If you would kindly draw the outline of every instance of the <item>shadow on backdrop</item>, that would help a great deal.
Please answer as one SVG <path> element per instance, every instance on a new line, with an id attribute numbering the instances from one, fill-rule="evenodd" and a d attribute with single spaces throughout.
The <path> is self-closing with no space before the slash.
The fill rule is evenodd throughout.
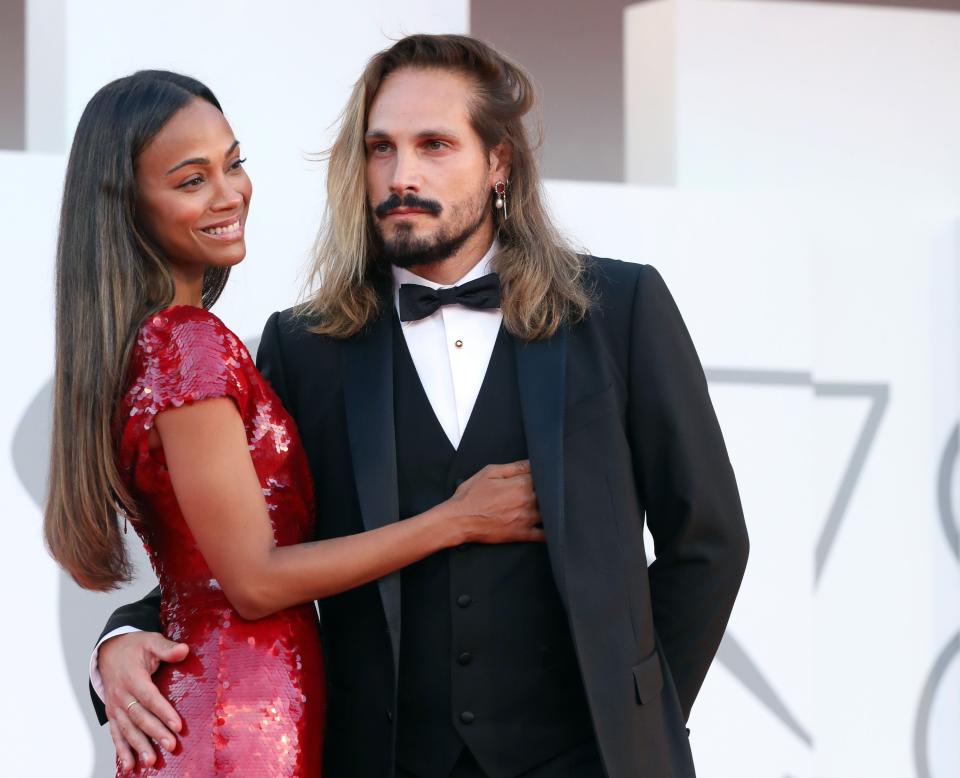
<path id="1" fill-rule="evenodd" d="M 100 727 L 90 702 L 88 690 L 88 669 L 90 654 L 101 629 L 114 609 L 147 593 L 157 582 L 138 536 L 131 530 L 127 536 L 127 549 L 134 568 L 134 578 L 130 584 L 108 593 L 94 592 L 82 589 L 64 572 L 60 572 L 58 601 L 62 655 L 72 689 L 90 734 L 95 756 L 90 778 L 102 778 L 116 773 L 114 748 L 107 729 Z M 38 508 L 42 511 L 46 495 L 51 427 L 52 385 L 51 379 L 42 387 L 26 409 L 17 425 L 13 441 L 12 454 L 16 474 Z M 260 341 L 258 337 L 243 340 L 251 354 L 255 354 Z"/>

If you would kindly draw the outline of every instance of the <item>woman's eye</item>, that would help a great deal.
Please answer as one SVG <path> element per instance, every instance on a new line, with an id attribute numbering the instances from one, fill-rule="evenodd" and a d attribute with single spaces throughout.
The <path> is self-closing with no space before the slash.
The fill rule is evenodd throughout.
<path id="1" fill-rule="evenodd" d="M 177 188 L 191 188 L 197 186 L 203 182 L 203 178 L 200 176 L 195 176 L 180 184 Z"/>
<path id="2" fill-rule="evenodd" d="M 428 142 L 428 148 L 431 150 L 436 151 L 444 149 L 447 146 L 444 142 L 436 140 Z"/>
<path id="3" fill-rule="evenodd" d="M 231 170 L 236 170 L 241 169 L 244 163 L 246 162 L 247 158 L 238 158 L 230 166 Z"/>

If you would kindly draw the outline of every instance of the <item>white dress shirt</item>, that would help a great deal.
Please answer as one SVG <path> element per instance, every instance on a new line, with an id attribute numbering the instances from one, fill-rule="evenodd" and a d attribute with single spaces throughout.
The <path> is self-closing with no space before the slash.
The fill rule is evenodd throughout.
<path id="1" fill-rule="evenodd" d="M 446 305 L 424 319 L 402 323 L 401 327 L 408 349 L 424 390 L 436 417 L 454 448 L 458 447 L 469 420 L 489 364 L 502 321 L 501 309 L 473 309 L 458 305 Z M 496 241 L 481 260 L 455 284 L 441 285 L 422 278 L 405 269 L 393 268 L 395 284 L 395 303 L 399 309 L 399 287 L 403 284 L 417 284 L 435 289 L 464 284 L 492 272 L 492 261 L 499 248 Z"/>
<path id="2" fill-rule="evenodd" d="M 401 329 L 419 378 L 436 417 L 454 448 L 458 447 L 469 420 L 489 364 L 502 321 L 501 309 L 473 309 L 458 305 L 446 305 L 422 320 L 402 322 Z M 399 311 L 399 288 L 401 284 L 411 283 L 438 289 L 466 283 L 492 272 L 492 261 L 499 249 L 496 240 L 478 263 L 453 285 L 441 285 L 420 277 L 405 269 L 393 267 L 395 305 Z M 89 670 L 91 684 L 102 700 L 105 696 L 97 661 L 99 647 L 109 638 L 139 630 L 129 626 L 122 626 L 106 634 L 98 643 L 91 656 Z"/>

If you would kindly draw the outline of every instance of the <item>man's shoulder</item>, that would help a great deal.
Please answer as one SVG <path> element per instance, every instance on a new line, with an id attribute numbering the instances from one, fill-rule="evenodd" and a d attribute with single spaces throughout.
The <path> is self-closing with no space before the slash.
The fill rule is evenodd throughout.
<path id="1" fill-rule="evenodd" d="M 295 334 L 301 332 L 309 331 L 311 322 L 303 313 L 301 306 L 292 306 L 276 312 L 271 315 L 270 320 L 273 323 L 285 334 Z"/>
<path id="2" fill-rule="evenodd" d="M 316 316 L 311 314 L 304 306 L 296 305 L 272 314 L 268 320 L 267 327 L 275 328 L 278 336 L 285 341 L 337 342 L 335 338 L 316 332 L 319 321 Z"/>
<path id="3" fill-rule="evenodd" d="M 632 310 L 636 298 L 644 296 L 645 290 L 651 289 L 661 283 L 660 275 L 654 267 L 648 264 L 587 255 L 583 255 L 584 286 L 592 298 L 595 313 L 602 312 L 605 317 L 620 311 L 624 313 Z"/>
<path id="4" fill-rule="evenodd" d="M 626 289 L 632 292 L 638 283 L 643 283 L 644 279 L 652 275 L 656 275 L 657 271 L 650 265 L 642 263 L 611 258 L 599 257 L 592 255 L 581 255 L 583 262 L 586 283 L 601 292 L 607 290 Z"/>
<path id="5" fill-rule="evenodd" d="M 319 364 L 318 360 L 323 363 L 337 354 L 341 340 L 316 332 L 317 319 L 302 307 L 297 305 L 271 314 L 265 325 L 260 347 L 266 351 L 277 350 L 291 367 L 292 361 L 309 354 L 309 363 Z"/>

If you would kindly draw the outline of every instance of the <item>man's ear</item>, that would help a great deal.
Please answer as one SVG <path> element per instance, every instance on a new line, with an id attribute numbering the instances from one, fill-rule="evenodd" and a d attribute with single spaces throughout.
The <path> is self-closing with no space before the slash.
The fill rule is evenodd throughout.
<path id="1" fill-rule="evenodd" d="M 498 181 L 509 181 L 512 159 L 512 144 L 507 140 L 503 140 L 490 149 L 489 156 L 490 172 L 488 186 L 492 187 Z"/>

